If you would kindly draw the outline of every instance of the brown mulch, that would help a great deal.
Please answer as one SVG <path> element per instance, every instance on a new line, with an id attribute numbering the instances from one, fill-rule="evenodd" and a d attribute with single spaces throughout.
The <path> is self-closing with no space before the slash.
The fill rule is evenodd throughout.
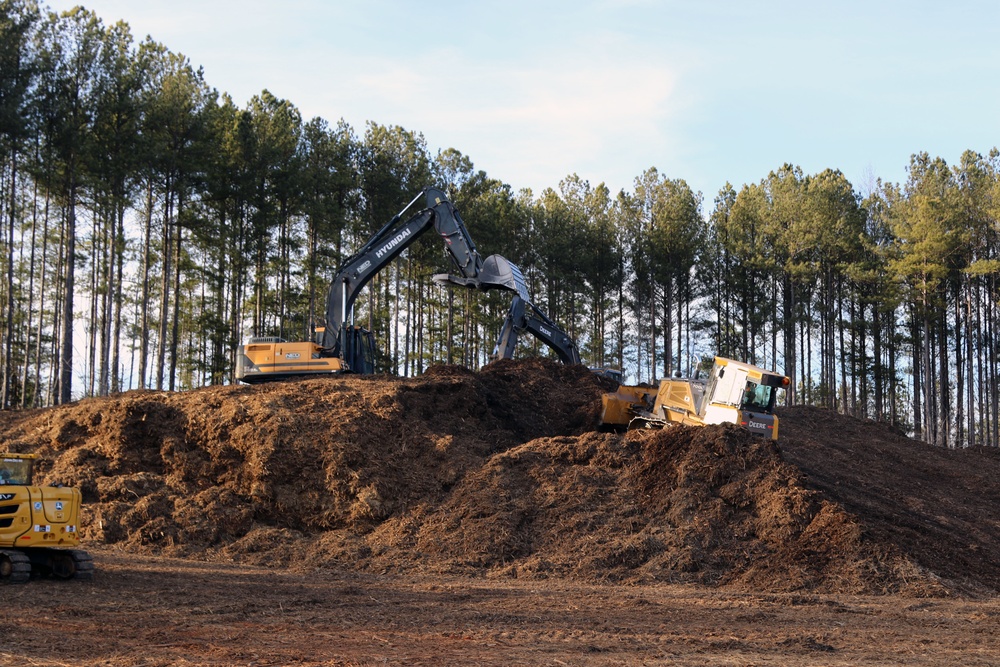
<path id="1" fill-rule="evenodd" d="M 734 427 L 676 428 L 620 434 L 598 431 L 599 396 L 610 387 L 585 369 L 531 359 L 493 363 L 478 372 L 438 365 L 419 378 L 333 377 L 252 386 L 211 387 L 182 393 L 139 391 L 49 409 L 3 415 L 0 425 L 3 448 L 39 453 L 46 482 L 80 486 L 85 500 L 84 537 L 130 553 L 303 568 L 334 567 L 359 571 L 531 578 L 565 577 L 590 582 L 682 582 L 746 590 L 923 595 L 992 594 L 1000 589 L 1000 525 L 996 518 L 1000 459 L 995 452 L 941 450 L 917 443 L 887 427 L 808 407 L 781 410 L 781 444 L 759 440 Z"/>

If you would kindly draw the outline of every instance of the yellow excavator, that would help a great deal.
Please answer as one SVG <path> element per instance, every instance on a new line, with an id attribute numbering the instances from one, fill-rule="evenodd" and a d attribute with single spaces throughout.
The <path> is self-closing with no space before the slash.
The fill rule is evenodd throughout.
<path id="1" fill-rule="evenodd" d="M 530 301 L 524 277 L 518 267 L 500 255 L 480 256 L 460 215 L 442 191 L 428 187 L 398 213 L 343 264 L 331 284 L 327 298 L 325 322 L 315 327 L 315 341 L 290 342 L 277 337 L 254 337 L 237 353 L 236 380 L 251 384 L 304 376 L 342 373 L 371 374 L 375 369 L 375 343 L 373 333 L 351 322 L 354 303 L 367 283 L 423 234 L 433 227 L 443 239 L 457 274 L 436 274 L 432 279 L 437 284 L 483 290 L 499 289 L 514 292 L 513 301 L 494 353 L 494 358 L 513 358 L 519 333 L 528 332 L 553 349 L 564 363 L 581 363 L 575 343 Z M 403 222 L 403 215 L 423 197 L 425 207 Z"/>
<path id="2" fill-rule="evenodd" d="M 81 503 L 81 492 L 74 488 L 33 485 L 32 477 L 35 454 L 0 453 L 0 583 L 25 583 L 33 574 L 64 579 L 90 580 L 93 576 L 94 568 L 91 556 L 85 551 L 76 548 L 79 544 L 78 526 Z"/>
<path id="3" fill-rule="evenodd" d="M 662 379 L 658 386 L 620 386 L 616 392 L 603 394 L 601 423 L 607 428 L 660 428 L 675 424 L 702 426 L 711 424 L 734 423 L 754 433 L 777 440 L 779 421 L 774 412 L 778 390 L 789 387 L 789 377 L 753 365 L 721 357 L 715 357 L 711 371 L 706 379 Z"/>
<path id="4" fill-rule="evenodd" d="M 442 191 L 434 188 L 426 188 L 364 244 L 359 251 L 345 261 L 332 282 L 328 292 L 325 323 L 315 327 L 316 341 L 290 342 L 274 337 L 252 338 L 237 356 L 236 380 L 248 383 L 256 383 L 310 375 L 348 372 L 360 374 L 373 374 L 375 345 L 373 333 L 351 322 L 354 303 L 369 281 L 424 233 L 433 228 L 440 234 L 460 275 L 439 274 L 432 278 L 437 282 L 487 290 L 496 288 L 512 291 L 528 301 L 527 289 L 520 269 L 501 256 L 492 255 L 484 259 L 479 255 L 461 217 Z M 403 222 L 403 214 L 423 197 L 425 207 Z"/>

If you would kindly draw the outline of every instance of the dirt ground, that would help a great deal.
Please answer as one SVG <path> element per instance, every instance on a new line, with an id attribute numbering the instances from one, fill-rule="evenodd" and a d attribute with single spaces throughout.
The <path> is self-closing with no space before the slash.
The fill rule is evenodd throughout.
<path id="1" fill-rule="evenodd" d="M 106 545 L 93 550 L 101 571 L 93 582 L 34 581 L 26 585 L 0 587 L 0 665 L 102 666 L 149 665 L 499 665 L 803 665 L 965 665 L 1000 665 L 1000 642 L 996 637 L 1000 606 L 996 600 L 735 592 L 681 584 L 609 585 L 562 579 L 531 580 L 358 573 L 326 568 L 310 572 L 127 554 Z"/>
<path id="2" fill-rule="evenodd" d="M 1 448 L 38 453 L 44 480 L 81 487 L 86 505 L 80 528 L 98 569 L 93 582 L 34 581 L 0 588 L 0 665 L 276 665 L 479 664 L 492 665 L 859 665 L 1000 665 L 1000 640 L 993 638 L 1000 612 L 1000 452 L 989 450 L 941 450 L 917 443 L 885 426 L 805 406 L 781 410 L 780 446 L 733 427 L 609 433 L 597 429 L 601 393 L 611 388 L 584 369 L 528 360 L 493 364 L 476 373 L 440 365 L 418 378 L 324 378 L 252 387 L 215 387 L 181 393 L 141 391 L 39 411 L 0 414 Z"/>

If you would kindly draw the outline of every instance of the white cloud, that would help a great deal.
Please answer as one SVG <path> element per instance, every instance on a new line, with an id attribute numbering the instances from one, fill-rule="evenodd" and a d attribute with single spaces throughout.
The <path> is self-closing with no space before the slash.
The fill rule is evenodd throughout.
<path id="1" fill-rule="evenodd" d="M 647 152 L 651 149 L 668 150 L 671 143 L 667 131 L 675 110 L 676 72 L 654 61 L 640 62 L 625 52 L 611 59 L 599 51 L 590 57 L 558 56 L 526 63 L 471 63 L 453 51 L 439 51 L 403 64 L 397 59 L 373 60 L 339 71 L 338 93 L 324 93 L 322 105 L 335 115 L 339 112 L 355 124 L 359 113 L 376 122 L 401 125 L 424 134 L 432 148 L 455 147 L 475 159 L 477 166 L 511 184 L 537 189 L 555 185 L 568 173 L 591 169 L 602 181 L 612 176 L 602 174 L 624 152 Z M 649 164 L 638 164 L 624 180 L 629 181 Z"/>
<path id="2" fill-rule="evenodd" d="M 195 66 L 204 66 L 207 81 L 242 105 L 265 88 L 298 106 L 305 118 L 321 116 L 332 122 L 344 118 L 361 134 L 367 121 L 399 125 L 424 134 L 431 149 L 454 147 L 470 156 L 479 168 L 517 187 L 545 188 L 573 172 L 618 187 L 628 187 L 632 178 L 673 151 L 670 131 L 677 108 L 678 67 L 663 56 L 661 44 L 642 43 L 594 19 L 613 15 L 614 1 L 602 11 L 563 16 L 552 8 L 540 10 L 535 20 L 468 7 L 447 17 L 431 31 L 414 32 L 412 24 L 396 18 L 374 30 L 371 7 L 354 3 L 335 7 L 298 0 L 294 9 L 247 2 L 236 12 L 227 1 L 205 5 L 185 0 L 154 0 L 139 5 L 123 0 L 90 0 L 105 21 L 128 20 L 139 40 L 148 32 L 171 49 L 188 55 Z M 545 30 L 539 21 L 557 22 Z"/>

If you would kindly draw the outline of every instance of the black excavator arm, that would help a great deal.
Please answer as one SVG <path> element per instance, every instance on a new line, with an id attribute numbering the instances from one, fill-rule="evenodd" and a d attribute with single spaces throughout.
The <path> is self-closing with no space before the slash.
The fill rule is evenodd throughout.
<path id="1" fill-rule="evenodd" d="M 581 359 L 575 342 L 550 319 L 528 300 L 515 296 L 506 318 L 492 356 L 494 360 L 502 358 L 507 359 L 513 358 L 520 333 L 526 332 L 531 334 L 554 351 L 564 364 L 581 364 Z"/>
<path id="2" fill-rule="evenodd" d="M 369 281 L 424 233 L 432 227 L 440 234 L 460 275 L 441 274 L 433 278 L 439 282 L 449 282 L 485 290 L 496 288 L 510 290 L 526 296 L 526 288 L 520 270 L 501 256 L 493 255 L 483 260 L 477 251 L 464 223 L 452 204 L 440 190 L 429 188 L 416 197 L 384 226 L 354 255 L 346 261 L 331 284 L 327 297 L 326 320 L 319 343 L 325 356 L 340 356 L 356 372 L 370 372 L 371 334 L 348 323 L 355 300 Z M 427 206 L 401 224 L 402 215 L 423 196 Z"/>

